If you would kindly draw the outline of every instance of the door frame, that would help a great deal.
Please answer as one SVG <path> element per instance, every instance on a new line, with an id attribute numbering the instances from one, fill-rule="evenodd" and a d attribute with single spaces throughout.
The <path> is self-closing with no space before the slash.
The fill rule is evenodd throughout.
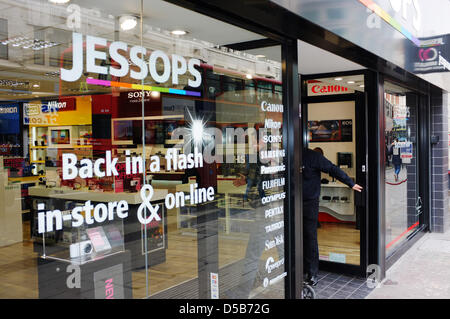
<path id="1" fill-rule="evenodd" d="M 369 194 L 368 163 L 368 120 L 367 113 L 368 104 L 367 91 L 344 94 L 317 96 L 307 96 L 307 81 L 323 78 L 332 77 L 356 75 L 363 75 L 364 79 L 365 89 L 368 85 L 367 70 L 357 70 L 355 71 L 337 72 L 306 75 L 301 76 L 302 123 L 302 134 L 305 145 L 307 145 L 307 132 L 308 110 L 307 105 L 313 103 L 320 103 L 346 101 L 355 101 L 355 146 L 356 152 L 355 157 L 356 177 L 356 183 L 360 184 L 365 190 L 360 194 L 355 194 L 355 206 L 357 197 L 359 197 L 357 208 L 360 218 L 360 265 L 355 265 L 319 260 L 319 268 L 322 270 L 357 276 L 365 277 L 369 259 L 369 203 L 368 198 Z M 365 172 L 361 171 L 363 164 L 366 168 Z"/>
<path id="2" fill-rule="evenodd" d="M 380 208 L 380 212 L 383 222 L 381 225 L 380 242 L 380 263 L 384 263 L 384 273 L 388 269 L 411 247 L 430 229 L 430 216 L 431 180 L 431 146 L 429 140 L 430 129 L 431 125 L 430 106 L 430 95 L 428 87 L 420 87 L 409 81 L 403 81 L 387 75 L 380 74 L 379 79 L 379 86 L 380 98 L 379 102 L 380 112 L 380 123 L 385 123 L 384 96 L 384 82 L 386 81 L 413 91 L 417 96 L 416 124 L 417 128 L 416 133 L 416 150 L 418 165 L 416 166 L 417 174 L 417 191 L 422 200 L 423 211 L 419 218 L 419 227 L 402 243 L 398 247 L 390 256 L 386 256 L 385 245 L 385 233 L 386 229 L 385 224 L 386 217 L 385 200 L 385 184 L 381 182 L 379 191 L 383 196 Z M 384 181 L 384 163 L 380 163 L 381 172 L 380 179 Z M 385 147 L 383 138 L 380 149 L 383 153 L 383 159 Z M 384 136 L 384 132 L 379 133 Z"/>

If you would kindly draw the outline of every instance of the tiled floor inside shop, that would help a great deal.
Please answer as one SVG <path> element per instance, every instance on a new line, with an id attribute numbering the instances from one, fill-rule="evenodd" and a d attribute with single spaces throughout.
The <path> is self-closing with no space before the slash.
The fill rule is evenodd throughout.
<path id="1" fill-rule="evenodd" d="M 317 285 L 313 287 L 316 293 L 316 299 L 363 299 L 373 290 L 368 287 L 365 278 L 348 276 L 323 271 L 319 271 L 319 281 Z"/>

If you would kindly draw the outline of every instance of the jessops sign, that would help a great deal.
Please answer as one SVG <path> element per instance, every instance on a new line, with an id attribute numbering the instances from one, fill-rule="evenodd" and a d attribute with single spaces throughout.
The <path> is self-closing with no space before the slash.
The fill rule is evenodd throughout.
<path id="1" fill-rule="evenodd" d="M 193 78 L 188 80 L 188 85 L 194 88 L 199 87 L 202 81 L 201 74 L 195 67 L 200 65 L 200 60 L 194 58 L 187 60 L 183 57 L 175 54 L 171 54 L 171 59 L 165 52 L 158 50 L 152 51 L 147 62 L 146 57 L 149 51 L 145 48 L 141 46 L 133 46 L 129 48 L 127 43 L 119 41 L 115 41 L 110 43 L 108 50 L 111 59 L 118 63 L 119 67 L 97 65 L 96 60 L 107 61 L 107 53 L 96 49 L 100 47 L 107 48 L 108 44 L 106 39 L 87 35 L 85 38 L 86 43 L 84 51 L 83 45 L 84 35 L 77 33 L 73 33 L 72 64 L 72 68 L 68 69 L 60 68 L 62 81 L 73 82 L 79 80 L 83 73 L 85 64 L 85 72 L 123 77 L 129 74 L 131 78 L 138 80 L 142 80 L 150 74 L 154 81 L 161 83 L 167 83 L 171 78 L 171 83 L 175 85 L 179 84 L 179 76 L 189 73 Z M 159 73 L 157 69 L 157 61 L 161 61 L 163 65 L 163 72 Z M 129 57 L 130 61 L 139 69 L 137 70 L 131 68 L 127 57 L 124 56 L 125 52 Z"/>

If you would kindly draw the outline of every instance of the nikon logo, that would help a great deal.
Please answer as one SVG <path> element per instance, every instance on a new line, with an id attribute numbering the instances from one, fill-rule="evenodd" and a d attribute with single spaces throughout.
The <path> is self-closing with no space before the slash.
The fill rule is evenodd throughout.
<path id="1" fill-rule="evenodd" d="M 48 107 L 59 109 L 63 109 L 66 108 L 67 104 L 66 102 L 59 102 L 55 101 L 51 101 L 47 103 L 48 105 Z"/>

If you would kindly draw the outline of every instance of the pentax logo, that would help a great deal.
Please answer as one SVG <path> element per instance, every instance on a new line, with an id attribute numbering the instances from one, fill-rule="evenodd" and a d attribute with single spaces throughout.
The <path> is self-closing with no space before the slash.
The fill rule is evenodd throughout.
<path id="1" fill-rule="evenodd" d="M 113 278 L 112 278 L 105 280 L 105 299 L 115 299 L 114 296 L 114 289 Z"/>

